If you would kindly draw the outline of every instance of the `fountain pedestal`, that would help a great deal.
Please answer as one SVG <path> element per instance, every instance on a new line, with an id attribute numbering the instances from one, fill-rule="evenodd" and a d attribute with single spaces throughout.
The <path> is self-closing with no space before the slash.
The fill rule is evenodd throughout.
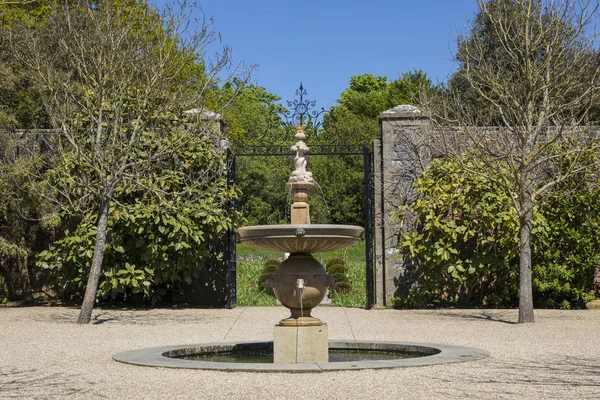
<path id="1" fill-rule="evenodd" d="M 328 328 L 326 324 L 318 326 L 292 326 L 276 325 L 274 328 L 274 363 L 295 363 L 318 362 L 328 362 Z"/>
<path id="2" fill-rule="evenodd" d="M 314 184 L 311 177 L 309 176 L 311 180 L 303 181 L 298 181 L 296 176 L 292 176 L 288 182 L 290 189 L 293 202 L 291 206 L 291 224 L 310 224 L 310 215 L 309 204 L 307 203 L 309 190 L 311 189 Z"/>

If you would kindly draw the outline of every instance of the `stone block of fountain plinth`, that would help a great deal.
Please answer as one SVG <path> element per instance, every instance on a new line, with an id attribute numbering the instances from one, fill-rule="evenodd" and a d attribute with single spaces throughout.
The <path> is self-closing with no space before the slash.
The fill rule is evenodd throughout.
<path id="1" fill-rule="evenodd" d="M 296 202 L 291 205 L 291 218 L 292 224 L 310 224 L 309 204 L 305 202 Z"/>
<path id="2" fill-rule="evenodd" d="M 276 325 L 274 329 L 274 363 L 294 363 L 317 362 L 328 362 L 328 328 L 326 324 L 318 326 L 288 326 Z"/>

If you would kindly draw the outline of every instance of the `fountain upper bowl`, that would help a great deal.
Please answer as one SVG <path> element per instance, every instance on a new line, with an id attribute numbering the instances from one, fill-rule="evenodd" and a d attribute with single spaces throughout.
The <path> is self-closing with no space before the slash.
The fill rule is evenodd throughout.
<path id="1" fill-rule="evenodd" d="M 342 249 L 353 245 L 360 241 L 364 234 L 364 228 L 358 226 L 350 225 L 316 224 L 296 225 L 267 225 L 240 227 L 237 231 L 240 241 L 254 248 L 267 251 L 298 253 L 327 252 Z"/>

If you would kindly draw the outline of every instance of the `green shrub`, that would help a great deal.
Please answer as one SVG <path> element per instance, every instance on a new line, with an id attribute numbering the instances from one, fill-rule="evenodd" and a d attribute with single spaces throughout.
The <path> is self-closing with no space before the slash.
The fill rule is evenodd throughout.
<path id="1" fill-rule="evenodd" d="M 249 256 L 244 250 L 238 252 L 237 279 L 237 306 L 274 306 L 276 302 L 275 298 L 266 291 L 261 288 L 259 282 L 260 278 L 264 272 L 265 264 L 261 256 Z M 237 246 L 244 248 L 243 244 Z"/>
<path id="2" fill-rule="evenodd" d="M 351 290 L 352 286 L 348 277 L 348 273 L 349 269 L 345 264 L 344 260 L 340 258 L 333 258 L 328 260 L 326 269 L 327 273 L 333 277 L 335 284 L 332 289 L 337 292 L 341 292 L 343 293 Z"/>
<path id="3" fill-rule="evenodd" d="M 223 241 L 224 233 L 234 226 L 236 215 L 228 209 L 227 202 L 238 195 L 236 189 L 228 186 L 222 170 L 225 160 L 223 154 L 219 153 L 207 136 L 189 143 L 186 147 L 178 150 L 178 157 L 157 168 L 155 177 L 147 178 L 160 180 L 165 194 L 159 199 L 152 192 L 138 186 L 125 185 L 116 187 L 114 196 L 118 203 L 112 204 L 108 222 L 106 248 L 97 296 L 115 298 L 119 297 L 130 298 L 134 295 L 155 303 L 170 290 L 176 290 L 181 286 L 190 284 L 206 270 L 210 270 L 222 256 L 219 244 Z M 37 266 L 49 271 L 51 280 L 65 298 L 77 298 L 82 296 L 94 250 L 97 216 L 93 211 L 82 215 L 64 206 L 62 217 L 65 223 L 64 237 L 56 241 L 46 250 L 37 255 Z M 213 176 L 211 180 L 195 179 L 201 175 Z M 217 270 L 214 274 L 215 282 L 223 275 Z M 176 131 L 174 139 L 189 133 Z"/>
<path id="4" fill-rule="evenodd" d="M 327 269 L 327 273 L 331 275 L 338 273 L 340 274 L 344 274 L 344 275 L 348 273 L 349 269 L 346 265 L 340 264 L 334 264 Z"/>
<path id="5" fill-rule="evenodd" d="M 261 290 L 267 288 L 267 282 L 270 277 L 274 276 L 278 268 L 281 263 L 278 259 L 270 259 L 265 262 L 263 270 L 258 280 L 258 285 Z M 271 294 L 273 294 L 272 288 L 271 290 L 269 287 L 268 292 Z"/>
<path id="6" fill-rule="evenodd" d="M 421 307 L 429 305 L 500 306 L 514 306 L 518 303 L 519 221 L 509 198 L 498 184 L 476 175 L 464 173 L 455 161 L 435 160 L 417 180 L 414 186 L 419 195 L 418 199 L 400 209 L 399 218 L 417 214 L 417 229 L 404 234 L 399 243 L 407 271 L 400 281 L 407 282 L 405 290 L 393 300 L 397 307 Z M 537 307 L 566 308 L 581 307 L 592 298 L 592 282 L 600 245 L 600 188 L 573 190 L 576 185 L 566 181 L 562 186 L 556 187 L 534 210 L 532 271 L 534 303 Z M 559 195 L 569 189 L 570 196 Z"/>
<path id="7" fill-rule="evenodd" d="M 325 268 L 328 272 L 329 270 L 329 268 L 334 265 L 345 265 L 345 262 L 343 258 L 330 258 L 327 262 Z"/>
<path id="8" fill-rule="evenodd" d="M 346 292 L 351 290 L 351 286 L 349 282 L 345 281 L 336 281 L 336 287 L 333 289 L 340 292 Z"/>
<path id="9" fill-rule="evenodd" d="M 330 267 L 341 262 L 348 267 L 347 275 L 350 286 L 343 291 L 337 290 L 330 290 L 329 293 L 333 306 L 355 307 L 366 307 L 366 288 L 365 251 L 365 241 L 361 241 L 356 245 L 350 248 L 326 253 L 316 253 L 314 255 L 317 260 L 321 260 L 322 264 Z M 333 259 L 338 259 L 335 261 L 329 261 Z"/>

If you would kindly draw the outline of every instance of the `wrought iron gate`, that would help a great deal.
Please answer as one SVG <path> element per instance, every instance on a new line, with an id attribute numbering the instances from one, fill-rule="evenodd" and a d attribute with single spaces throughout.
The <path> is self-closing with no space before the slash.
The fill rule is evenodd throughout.
<path id="1" fill-rule="evenodd" d="M 374 260 L 373 209 L 374 205 L 372 179 L 373 168 L 372 147 L 356 144 L 314 144 L 310 143 L 310 156 L 327 155 L 337 156 L 362 155 L 363 159 L 364 174 L 365 238 L 365 245 L 366 305 L 370 309 L 375 303 Z M 321 123 L 317 123 L 319 116 L 325 113 L 325 109 L 315 110 L 315 102 L 304 98 L 306 91 L 301 84 L 296 93 L 299 99 L 286 102 L 291 111 L 283 110 L 281 112 L 291 128 L 294 124 L 309 124 L 317 132 Z M 230 186 L 235 184 L 236 176 L 236 158 L 240 157 L 273 156 L 289 156 L 294 154 L 290 152 L 290 143 L 275 145 L 271 144 L 262 146 L 245 146 L 241 152 L 227 151 L 227 181 Z M 226 253 L 226 308 L 232 308 L 236 307 L 236 273 L 237 269 L 236 246 L 236 232 L 232 229 L 227 234 Z M 229 205 L 231 210 L 236 210 L 236 201 L 232 199 Z"/>
<path id="2" fill-rule="evenodd" d="M 340 156 L 353 155 L 362 155 L 364 171 L 365 239 L 365 253 L 366 297 L 366 307 L 371 308 L 375 303 L 375 295 L 373 253 L 374 240 L 373 231 L 373 198 L 372 175 L 373 168 L 372 161 L 372 149 L 366 146 L 354 145 L 312 145 L 310 155 L 314 156 L 323 155 Z M 236 307 L 236 273 L 237 267 L 236 244 L 236 235 L 234 230 L 230 230 L 227 235 L 227 248 L 226 297 L 226 308 L 232 308 Z M 227 152 L 227 180 L 229 185 L 234 185 L 236 176 L 236 158 L 241 157 L 272 156 L 291 156 L 290 152 L 281 152 L 281 146 L 262 146 L 255 151 L 240 153 Z M 229 207 L 233 210 L 237 209 L 235 200 L 231 200 Z"/>

